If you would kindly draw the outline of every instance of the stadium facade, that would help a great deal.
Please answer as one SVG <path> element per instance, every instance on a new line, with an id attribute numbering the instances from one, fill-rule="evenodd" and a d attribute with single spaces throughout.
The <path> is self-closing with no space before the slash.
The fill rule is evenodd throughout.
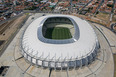
<path id="1" fill-rule="evenodd" d="M 100 47 L 96 34 L 90 24 L 86 21 L 77 17 L 68 15 L 46 15 L 48 16 L 44 16 L 40 17 L 32 22 L 25 31 L 22 37 L 21 42 L 21 52 L 25 59 L 34 64 L 41 67 L 59 69 L 67 69 L 81 67 L 92 63 L 95 59 L 99 51 Z M 71 36 L 70 38 L 56 39 L 55 39 L 47 37 L 45 36 L 48 35 L 46 31 L 47 31 L 48 28 L 54 28 L 57 27 L 64 27 L 69 29 Z"/>

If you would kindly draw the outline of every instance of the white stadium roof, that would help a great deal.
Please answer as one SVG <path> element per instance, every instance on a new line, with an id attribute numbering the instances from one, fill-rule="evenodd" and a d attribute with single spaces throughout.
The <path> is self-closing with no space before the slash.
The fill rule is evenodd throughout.
<path id="1" fill-rule="evenodd" d="M 23 36 L 22 43 L 22 47 L 23 51 L 24 51 L 28 54 L 32 54 L 30 55 L 36 57 L 34 58 L 39 58 L 40 60 L 53 61 L 57 61 L 55 60 L 61 61 L 65 60 L 67 61 L 72 60 L 72 61 L 78 58 L 79 59 L 83 58 L 89 55 L 94 52 L 94 48 L 95 49 L 98 42 L 96 35 L 93 29 L 90 24 L 86 21 L 74 16 L 66 15 L 61 15 L 57 14 L 59 15 L 51 15 L 43 16 L 33 21 L 28 27 L 25 32 Z M 75 41 L 71 43 L 55 44 L 48 42 L 50 43 L 43 42 L 39 39 L 37 38 L 42 38 L 38 35 L 40 34 L 41 36 L 42 30 L 41 28 L 39 32 L 38 29 L 38 28 L 44 26 L 41 23 L 47 18 L 49 17 L 63 17 L 72 18 L 76 23 L 79 29 L 78 28 L 79 32 L 79 33 L 80 34 L 75 36 L 79 36 L 78 40 L 75 40 Z"/>

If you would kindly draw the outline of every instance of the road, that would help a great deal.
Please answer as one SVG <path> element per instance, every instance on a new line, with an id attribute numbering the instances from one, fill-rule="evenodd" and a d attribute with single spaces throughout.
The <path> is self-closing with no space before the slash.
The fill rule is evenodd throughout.
<path id="1" fill-rule="evenodd" d="M 98 13 L 97 12 L 104 2 L 104 0 L 102 0 L 96 10 L 94 14 Z"/>
<path id="2" fill-rule="evenodd" d="M 116 32 L 114 29 L 114 28 L 116 25 L 116 23 L 112 23 L 110 27 L 111 27 L 111 29 L 115 34 Z"/>

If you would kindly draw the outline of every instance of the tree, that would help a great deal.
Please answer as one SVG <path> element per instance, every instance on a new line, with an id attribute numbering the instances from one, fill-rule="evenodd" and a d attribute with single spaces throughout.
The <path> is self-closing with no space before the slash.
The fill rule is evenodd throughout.
<path id="1" fill-rule="evenodd" d="M 29 3 L 30 2 L 24 2 L 24 4 L 26 7 Z"/>
<path id="2" fill-rule="evenodd" d="M 51 0 L 52 4 L 54 1 L 55 0 Z"/>
<path id="3" fill-rule="evenodd" d="M 50 9 L 53 10 L 55 8 L 53 7 Z"/>
<path id="4" fill-rule="evenodd" d="M 41 3 L 42 0 L 39 0 L 36 2 Z"/>
<path id="5" fill-rule="evenodd" d="M 113 4 L 107 4 L 107 6 L 113 8 Z"/>
<path id="6" fill-rule="evenodd" d="M 75 3 L 73 6 L 74 7 L 76 7 Z"/>
<path id="7" fill-rule="evenodd" d="M 97 11 L 96 14 L 99 14 L 99 11 Z"/>

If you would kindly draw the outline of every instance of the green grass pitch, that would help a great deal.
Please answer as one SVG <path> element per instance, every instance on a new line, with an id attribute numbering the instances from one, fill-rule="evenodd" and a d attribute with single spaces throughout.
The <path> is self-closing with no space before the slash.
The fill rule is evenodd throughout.
<path id="1" fill-rule="evenodd" d="M 55 27 L 53 28 L 49 28 L 46 30 L 45 37 L 49 39 L 54 39 L 59 40 L 62 39 L 60 40 L 64 39 L 67 39 L 72 38 L 71 34 L 69 29 L 64 27 Z"/>

